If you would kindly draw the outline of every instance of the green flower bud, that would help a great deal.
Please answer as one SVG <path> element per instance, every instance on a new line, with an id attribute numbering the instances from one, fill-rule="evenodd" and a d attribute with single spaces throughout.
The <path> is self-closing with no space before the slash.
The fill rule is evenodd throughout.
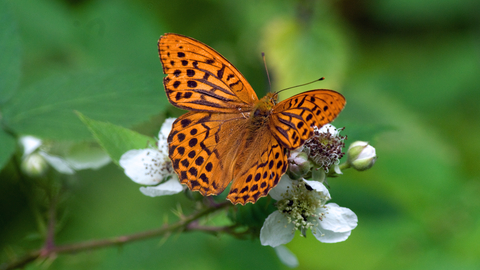
<path id="1" fill-rule="evenodd" d="M 48 164 L 46 160 L 43 156 L 38 153 L 35 152 L 27 156 L 23 159 L 21 164 L 21 168 L 23 172 L 31 177 L 37 177 L 43 175 L 48 169 Z"/>
<path id="2" fill-rule="evenodd" d="M 361 141 L 357 141 L 352 143 L 349 148 L 347 152 L 347 162 L 350 166 L 359 171 L 363 171 L 369 169 L 374 165 L 377 158 L 375 148 L 366 142 Z"/>
<path id="3" fill-rule="evenodd" d="M 308 154 L 302 151 L 303 147 L 299 147 L 301 148 L 292 151 L 288 159 L 289 163 L 289 169 L 288 173 L 291 179 L 299 179 L 301 178 L 310 171 L 313 165 L 311 161 L 309 160 L 308 155 Z"/>

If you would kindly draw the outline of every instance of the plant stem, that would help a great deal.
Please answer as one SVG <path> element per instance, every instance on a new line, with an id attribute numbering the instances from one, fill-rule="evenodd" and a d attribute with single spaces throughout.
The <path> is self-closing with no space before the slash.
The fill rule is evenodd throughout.
<path id="1" fill-rule="evenodd" d="M 41 258 L 47 258 L 59 254 L 77 253 L 81 251 L 92 250 L 104 247 L 112 246 L 165 235 L 177 231 L 185 229 L 192 222 L 200 218 L 230 205 L 232 204 L 228 201 L 212 207 L 203 209 L 186 217 L 182 217 L 178 222 L 168 225 L 166 224 L 159 228 L 129 235 L 121 236 L 98 240 L 92 240 L 71 244 L 57 246 L 51 245 L 49 239 L 47 239 L 45 246 L 41 249 L 30 252 L 21 258 L 17 260 L 0 266 L 0 269 L 13 269 L 22 267 L 35 260 Z"/>

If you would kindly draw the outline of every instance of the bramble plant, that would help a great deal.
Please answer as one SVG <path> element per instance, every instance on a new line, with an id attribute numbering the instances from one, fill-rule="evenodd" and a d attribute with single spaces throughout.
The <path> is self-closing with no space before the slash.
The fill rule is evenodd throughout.
<path id="1" fill-rule="evenodd" d="M 284 246 L 296 236 L 303 237 L 313 235 L 320 243 L 333 243 L 345 241 L 357 225 L 357 216 L 350 209 L 334 204 L 326 180 L 341 176 L 343 170 L 351 168 L 361 171 L 371 168 L 376 160 L 375 149 L 364 142 L 353 143 L 347 152 L 345 162 L 341 163 L 346 137 L 339 134 L 344 129 L 337 129 L 329 124 L 314 129 L 312 136 L 303 143 L 313 117 L 287 113 L 292 119 L 286 120 L 278 117 L 278 121 L 303 131 L 298 139 L 291 133 L 284 138 L 299 147 L 282 148 L 275 160 L 275 175 L 270 174 L 271 185 L 259 196 L 251 185 L 248 199 L 237 198 L 240 204 L 231 204 L 225 191 L 217 196 L 204 196 L 181 183 L 169 157 L 168 138 L 175 118 L 165 119 L 156 139 L 143 134 L 155 134 L 165 114 L 179 116 L 178 112 L 169 112 L 167 99 L 160 94 L 161 76 L 148 65 L 143 69 L 144 62 L 139 62 L 133 67 L 125 68 L 113 62 L 104 65 L 73 68 L 52 76 L 41 75 L 39 80 L 23 78 L 20 33 L 12 15 L 0 0 L 0 15 L 4 23 L 0 24 L 0 45 L 5 56 L 0 63 L 0 142 L 2 146 L 0 153 L 0 169 L 19 186 L 24 186 L 36 223 L 36 239 L 44 242 L 39 248 L 28 251 L 8 250 L 9 262 L 1 265 L 0 269 L 15 269 L 36 261 L 53 261 L 61 254 L 72 254 L 104 247 L 119 246 L 143 239 L 166 237 L 172 234 L 196 231 L 216 235 L 229 235 L 239 239 L 254 239 L 264 246 L 273 247 L 281 262 L 293 268 L 298 265 L 297 257 Z M 154 201 L 159 196 L 169 196 L 179 204 L 175 209 L 169 209 L 179 218 L 174 222 L 165 221 L 159 228 L 109 238 L 81 241 L 63 245 L 64 239 L 56 240 L 60 230 L 67 225 L 64 207 L 78 178 L 78 171 L 101 168 L 110 163 L 118 165 L 132 181 L 141 185 L 140 192 Z M 345 104 L 341 94 L 328 90 L 314 90 L 307 95 L 312 114 L 325 116 L 326 122 L 333 120 Z M 135 44 L 127 43 L 117 48 L 128 56 L 133 56 L 132 62 L 138 58 L 151 59 L 151 50 L 139 57 L 144 51 Z M 261 103 L 250 99 L 249 105 L 262 107 L 258 114 L 269 113 L 268 108 L 281 104 L 271 101 L 278 96 L 266 95 L 272 99 Z M 111 44 L 90 44 L 103 40 L 86 37 L 85 43 L 101 48 L 92 58 L 100 57 L 111 48 Z M 329 97 L 331 106 L 316 106 L 317 97 Z M 297 109 L 301 106 L 293 98 L 291 108 Z M 236 111 L 238 117 L 243 117 L 250 112 Z M 193 74 L 191 69 L 181 71 L 188 77 Z M 224 80 L 232 80 L 232 74 L 225 73 Z M 125 29 L 120 27 L 114 36 L 118 37 Z M 148 124 L 148 132 L 142 129 L 141 124 Z M 252 138 L 244 136 L 242 142 L 249 142 Z M 244 164 L 259 164 L 246 159 Z M 103 11 L 109 11 L 111 6 L 105 5 Z M 277 142 L 278 137 L 271 136 L 272 141 Z M 186 79 L 187 87 L 194 84 Z M 242 127 L 254 128 L 253 123 Z M 116 53 L 110 60 L 118 60 Z M 158 60 L 154 59 L 154 67 L 158 66 Z M 127 7 L 124 14 L 131 14 Z M 215 74 L 224 73 L 221 68 Z M 255 94 L 251 88 L 250 98 Z M 171 76 L 178 74 L 175 69 Z"/>
<path id="2" fill-rule="evenodd" d="M 0 269 L 131 269 L 262 270 L 288 269 L 282 263 L 299 269 L 479 269 L 480 176 L 477 161 L 480 159 L 480 144 L 474 138 L 480 133 L 478 14 L 480 1 L 134 1 L 40 0 L 31 1 L 0 0 Z M 319 106 L 308 93 L 310 106 L 291 98 L 313 89 L 337 90 L 348 102 L 333 123 L 340 136 L 332 134 L 333 128 L 323 124 L 300 124 L 301 120 L 311 120 L 307 110 L 328 116 L 332 107 Z M 194 120 L 198 124 L 203 117 L 192 117 L 192 111 L 219 110 L 216 120 L 233 119 L 244 123 L 224 126 L 227 132 L 219 134 L 213 120 L 196 129 L 179 120 L 173 129 L 172 144 L 167 146 L 170 126 L 159 133 L 163 123 L 170 118 Z M 305 131 L 317 139 L 304 143 L 309 138 L 299 137 L 300 144 L 288 145 L 288 138 L 279 147 L 287 151 L 253 151 L 269 143 L 272 146 L 288 137 L 291 142 Z M 276 104 L 271 93 L 324 76 L 325 81 L 279 93 Z M 278 114 L 284 107 L 268 111 L 288 99 L 296 110 Z M 209 45 L 206 47 L 182 35 L 163 34 L 171 31 L 192 37 Z M 209 161 L 229 170 L 212 173 Z M 227 89 L 244 91 L 240 102 Z M 232 204 L 226 192 L 231 191 L 240 204 Z M 244 130 L 254 130 L 266 123 L 261 131 L 249 135 Z M 264 119 L 271 112 L 278 115 L 274 121 Z M 213 154 L 216 142 L 226 142 Z M 320 144 L 337 137 L 330 146 Z M 157 46 L 160 36 L 164 36 L 161 49 Z M 455 128 L 447 129 L 445 123 L 455 123 Z M 208 158 L 210 154 L 228 158 Z"/>
<path id="3" fill-rule="evenodd" d="M 270 191 L 269 197 L 262 200 L 259 204 L 243 206 L 229 203 L 224 196 L 212 197 L 198 196 L 180 184 L 177 176 L 173 171 L 171 162 L 168 158 L 167 138 L 174 119 L 169 118 L 164 123 L 159 133 L 156 145 L 150 148 L 129 150 L 120 159 L 120 165 L 134 182 L 145 185 L 139 189 L 145 195 L 154 197 L 175 194 L 183 192 L 187 197 L 196 202 L 198 211 L 208 209 L 215 211 L 223 208 L 217 214 L 227 213 L 230 218 L 230 222 L 221 226 L 209 226 L 201 225 L 203 216 L 187 225 L 185 230 L 204 230 L 208 232 L 224 233 L 243 238 L 260 238 L 261 244 L 276 248 L 281 247 L 283 251 L 276 254 L 286 254 L 280 260 L 291 267 L 298 264 L 294 255 L 286 251 L 286 247 L 280 246 L 292 240 L 297 230 L 301 232 L 300 236 L 306 236 L 307 229 L 311 231 L 317 240 L 324 243 L 333 243 L 345 241 L 357 225 L 357 217 L 350 209 L 341 207 L 334 203 L 326 203 L 331 199 L 329 191 L 325 186 L 328 177 L 337 177 L 342 174 L 341 169 L 355 168 L 357 170 L 364 170 L 372 167 L 376 160 L 375 148 L 364 142 L 354 142 L 347 152 L 348 159 L 346 163 L 340 164 L 340 159 L 343 155 L 342 150 L 346 137 L 339 134 L 344 129 L 336 129 L 333 125 L 327 124 L 320 129 L 314 128 L 314 135 L 301 147 L 290 153 L 289 160 L 289 170 L 282 178 L 279 184 Z M 264 217 L 236 214 L 242 211 L 242 207 L 266 207 L 271 210 L 264 213 Z M 353 166 L 361 161 L 362 166 Z M 252 218 L 260 222 L 251 222 Z M 186 219 L 182 214 L 179 219 Z M 309 168 L 301 170 L 297 168 Z"/>
<path id="4" fill-rule="evenodd" d="M 259 238 L 262 245 L 274 247 L 281 262 L 291 267 L 299 265 L 296 256 L 283 245 L 291 241 L 297 229 L 304 238 L 309 230 L 317 240 L 324 243 L 333 243 L 345 241 L 357 225 L 357 216 L 350 209 L 342 207 L 334 203 L 326 203 L 332 198 L 326 186 L 327 179 L 341 176 L 343 170 L 351 168 L 361 171 L 372 167 L 376 160 L 375 149 L 364 142 L 353 142 L 347 152 L 347 162 L 339 163 L 346 138 L 339 133 L 344 129 L 337 129 L 329 124 L 315 130 L 314 135 L 302 147 L 291 152 L 289 156 L 289 170 L 282 178 L 278 185 L 271 190 L 268 197 L 260 199 L 256 204 L 234 205 L 221 195 L 203 197 L 197 192 L 193 192 L 180 183 L 168 157 L 167 137 L 174 119 L 168 118 L 163 124 L 156 140 L 149 141 L 147 148 L 127 150 L 116 162 L 115 156 L 109 156 L 124 169 L 126 175 L 135 182 L 142 185 L 140 192 L 147 196 L 153 197 L 170 195 L 175 196 L 185 196 L 195 204 L 194 210 L 189 214 L 184 214 L 181 204 L 175 211 L 179 218 L 178 222 L 162 225 L 159 229 L 106 239 L 57 246 L 53 241 L 54 234 L 53 227 L 48 229 L 46 245 L 10 266 L 20 266 L 38 258 L 46 258 L 62 253 L 70 253 L 113 245 L 123 244 L 147 238 L 158 237 L 180 232 L 199 231 L 217 235 L 228 234 L 241 239 Z M 45 175 L 51 165 L 56 174 L 71 174 L 75 171 L 66 169 L 69 163 L 59 156 L 52 158 L 40 140 L 32 137 L 23 137 L 19 140 L 25 150 L 22 160 L 22 170 L 27 174 L 33 176 Z M 119 151 L 110 146 L 115 144 L 105 134 L 113 132 L 123 140 L 133 140 L 135 144 L 145 143 L 145 138 L 136 132 L 112 125 L 92 120 L 78 113 L 79 116 L 92 132 L 107 153 L 115 153 Z M 229 221 L 224 224 L 208 225 L 213 215 L 226 215 Z M 97 168 L 106 164 L 107 159 L 101 158 L 94 152 L 91 158 L 97 162 L 90 162 L 90 167 Z M 251 208 L 258 208 L 253 215 Z M 357 166 L 357 161 L 363 165 Z M 310 168 L 301 170 L 297 168 Z"/>

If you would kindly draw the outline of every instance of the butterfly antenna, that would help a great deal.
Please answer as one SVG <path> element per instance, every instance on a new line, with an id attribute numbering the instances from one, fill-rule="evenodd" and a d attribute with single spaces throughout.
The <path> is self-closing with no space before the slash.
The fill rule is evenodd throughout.
<path id="1" fill-rule="evenodd" d="M 268 80 L 269 84 L 269 92 L 271 92 L 271 82 L 268 70 L 266 63 L 265 54 L 266 53 L 262 52 L 262 57 L 264 64 Z"/>
<path id="2" fill-rule="evenodd" d="M 316 82 L 321 81 L 325 79 L 326 78 L 322 77 L 318 79 L 310 82 L 294 86 L 283 89 L 278 91 L 277 94 L 283 91 L 298 87 L 308 85 Z"/>

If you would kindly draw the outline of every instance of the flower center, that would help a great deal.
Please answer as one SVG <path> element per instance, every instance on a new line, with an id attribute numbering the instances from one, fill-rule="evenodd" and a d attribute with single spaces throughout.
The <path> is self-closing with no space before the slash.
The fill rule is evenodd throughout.
<path id="1" fill-rule="evenodd" d="M 288 222 L 294 224 L 294 231 L 298 230 L 302 231 L 302 235 L 305 236 L 304 232 L 308 229 L 312 229 L 315 225 L 315 223 L 310 222 L 308 218 L 322 218 L 318 213 L 317 209 L 322 206 L 322 200 L 318 200 L 318 192 L 315 191 L 303 181 L 292 181 L 292 186 L 288 188 L 286 192 L 282 194 L 282 199 L 276 203 L 279 211 L 286 215 Z"/>
<path id="2" fill-rule="evenodd" d="M 344 128 L 338 129 L 333 131 L 333 134 L 327 130 L 327 132 L 322 132 L 316 127 L 314 127 L 314 135 L 309 139 L 305 142 L 305 146 L 304 150 L 308 155 L 311 160 L 318 166 L 322 168 L 327 172 L 332 165 L 338 164 L 343 155 L 342 149 L 345 145 L 344 141 L 346 137 L 339 134 Z M 330 128 L 334 129 L 333 127 Z"/>

